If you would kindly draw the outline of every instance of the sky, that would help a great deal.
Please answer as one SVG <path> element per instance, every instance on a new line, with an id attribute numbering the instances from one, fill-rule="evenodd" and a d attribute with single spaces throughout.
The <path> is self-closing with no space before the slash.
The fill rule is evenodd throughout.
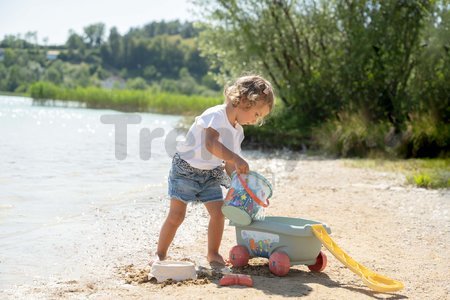
<path id="1" fill-rule="evenodd" d="M 48 45 L 65 43 L 68 37 L 68 33 L 71 28 L 79 34 L 83 34 L 83 28 L 88 25 L 101 22 L 106 25 L 106 35 L 108 35 L 111 27 L 116 26 L 121 34 L 125 34 L 132 27 L 140 27 L 152 21 L 170 20 L 191 21 L 195 20 L 194 7 L 191 3 L 185 0 L 66 0 L 0 0 L 0 41 L 6 35 L 11 34 L 15 35 L 20 34 L 24 36 L 27 31 L 38 31 L 38 44 L 44 44 L 43 39 L 48 38 Z"/>

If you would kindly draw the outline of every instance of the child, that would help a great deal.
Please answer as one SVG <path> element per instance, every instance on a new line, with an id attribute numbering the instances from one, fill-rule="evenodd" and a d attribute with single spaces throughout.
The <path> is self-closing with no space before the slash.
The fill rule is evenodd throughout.
<path id="1" fill-rule="evenodd" d="M 274 94 L 271 84 L 260 76 L 245 76 L 238 79 L 235 83 L 224 89 L 225 103 L 210 108 L 197 117 L 189 130 L 184 143 L 179 148 L 173 159 L 168 181 L 171 200 L 169 213 L 161 229 L 158 243 L 157 254 L 159 260 L 164 260 L 170 245 L 178 228 L 184 220 L 187 204 L 197 200 L 204 204 L 210 216 L 208 231 L 208 245 L 207 260 L 211 263 L 225 264 L 223 257 L 218 253 L 224 228 L 224 217 L 221 211 L 223 200 L 221 185 L 229 188 L 229 178 L 224 172 L 224 167 L 229 176 L 234 170 L 238 173 L 248 173 L 249 165 L 241 156 L 241 144 L 244 138 L 242 125 L 262 124 L 263 119 L 271 112 L 274 102 Z"/>

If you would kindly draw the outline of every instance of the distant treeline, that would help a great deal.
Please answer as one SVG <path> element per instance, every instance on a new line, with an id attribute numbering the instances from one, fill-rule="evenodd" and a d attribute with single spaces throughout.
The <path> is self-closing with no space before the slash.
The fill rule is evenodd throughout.
<path id="1" fill-rule="evenodd" d="M 162 21 L 149 23 L 141 28 L 132 28 L 122 36 L 114 26 L 107 34 L 103 23 L 93 24 L 85 27 L 82 34 L 70 30 L 66 44 L 51 47 L 38 43 L 37 32 L 29 32 L 23 36 L 6 36 L 0 43 L 0 90 L 7 91 L 26 91 L 30 84 L 37 81 L 47 81 L 64 87 L 91 86 L 101 86 L 107 78 L 111 78 L 116 87 L 125 87 L 127 80 L 133 79 L 141 82 L 137 86 L 142 89 L 150 85 L 159 85 L 171 92 L 179 93 L 212 95 L 220 88 L 208 74 L 208 65 L 205 59 L 201 57 L 197 45 L 198 30 L 194 28 L 192 22 L 173 21 L 169 22 Z M 137 84 L 132 84 L 133 89 Z"/>

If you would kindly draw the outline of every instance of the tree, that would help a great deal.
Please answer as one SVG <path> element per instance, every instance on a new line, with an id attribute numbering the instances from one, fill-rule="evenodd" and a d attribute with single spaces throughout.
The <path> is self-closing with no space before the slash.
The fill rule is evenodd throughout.
<path id="1" fill-rule="evenodd" d="M 341 24 L 341 31 L 344 37 L 342 45 L 344 51 L 340 55 L 339 76 L 341 80 L 340 87 L 340 93 L 355 110 L 359 110 L 368 121 L 378 121 L 387 119 L 399 131 L 412 106 L 411 96 L 408 92 L 408 81 L 417 62 L 416 57 L 421 50 L 420 46 L 421 38 L 420 34 L 423 28 L 431 7 L 431 1 L 423 1 L 340 1 L 337 7 L 337 14 Z"/>
<path id="2" fill-rule="evenodd" d="M 6 86 L 7 91 L 15 91 L 22 83 L 26 82 L 26 77 L 25 70 L 17 65 L 13 65 L 9 70 L 8 79 Z"/>
<path id="3" fill-rule="evenodd" d="M 27 31 L 25 35 L 25 41 L 30 44 L 33 44 L 36 48 L 38 45 L 38 36 L 37 31 Z"/>
<path id="4" fill-rule="evenodd" d="M 6 67 L 10 67 L 16 64 L 17 64 L 18 56 L 17 52 L 15 50 L 8 48 L 4 50 L 4 58 L 3 63 Z"/>
<path id="5" fill-rule="evenodd" d="M 0 63 L 0 91 L 2 91 L 6 90 L 7 82 L 8 71 L 7 69 L 1 61 Z"/>
<path id="6" fill-rule="evenodd" d="M 137 90 L 144 90 L 148 88 L 148 85 L 145 80 L 141 77 L 137 77 L 127 81 L 126 86 L 128 89 Z"/>
<path id="7" fill-rule="evenodd" d="M 331 50 L 339 43 L 339 32 L 333 15 L 329 12 L 333 11 L 333 2 L 325 1 L 292 1 L 254 0 L 232 1 L 219 0 L 207 6 L 210 1 L 196 1 L 205 13 L 208 24 L 202 24 L 200 36 L 200 50 L 212 63 L 212 68 L 219 68 L 223 82 L 246 71 L 262 73 L 274 84 L 278 96 L 289 111 L 297 115 L 299 121 L 305 126 L 319 122 L 340 108 L 341 103 L 336 94 L 336 83 L 333 74 L 335 67 L 333 61 L 335 53 Z"/>
<path id="8" fill-rule="evenodd" d="M 197 47 L 195 48 L 188 48 L 185 52 L 184 64 L 188 69 L 190 74 L 196 78 L 198 80 L 202 78 L 207 72 L 209 68 L 209 66 L 205 59 L 201 58 L 200 52 Z"/>
<path id="9" fill-rule="evenodd" d="M 84 29 L 85 37 L 87 41 L 87 45 L 90 47 L 97 47 L 101 45 L 103 41 L 105 30 L 105 24 L 103 23 L 97 23 L 84 27 Z"/>
<path id="10" fill-rule="evenodd" d="M 425 0 L 403 1 L 360 0 L 356 1 L 343 0 L 329 1 L 324 0 L 302 1 L 275 0 L 207 1 L 196 1 L 202 8 L 208 23 L 203 25 L 204 31 L 200 32 L 201 52 L 219 69 L 223 79 L 240 75 L 245 71 L 259 72 L 268 77 L 275 86 L 279 97 L 290 114 L 295 112 L 299 127 L 308 127 L 320 123 L 343 109 L 362 113 L 368 122 L 376 122 L 388 119 L 398 130 L 407 116 L 412 104 L 407 85 L 415 64 L 415 56 L 420 50 L 420 33 L 433 2 Z"/>
<path id="11" fill-rule="evenodd" d="M 117 68 L 121 68 L 123 65 L 123 61 L 124 51 L 122 38 L 116 27 L 112 27 L 106 44 L 102 45 L 102 56 L 106 63 Z"/>
<path id="12" fill-rule="evenodd" d="M 412 72 L 412 76 L 409 83 L 414 100 L 415 110 L 418 111 L 429 113 L 435 122 L 441 122 L 447 125 L 450 121 L 450 41 L 448 37 L 450 36 L 450 4 L 445 5 L 446 0 L 438 1 L 438 5 L 434 8 L 427 25 L 425 33 L 422 38 L 421 43 L 421 51 L 416 59 L 416 65 Z"/>
<path id="13" fill-rule="evenodd" d="M 24 42 L 21 38 L 21 35 L 19 34 L 15 35 L 6 35 L 0 45 L 1 47 L 6 48 L 24 48 L 25 43 Z"/>
<path id="14" fill-rule="evenodd" d="M 80 62 L 83 60 L 85 53 L 85 49 L 86 47 L 84 43 L 83 38 L 74 31 L 70 29 L 69 33 L 69 37 L 67 41 L 66 42 L 66 46 L 68 49 L 68 60 L 71 61 L 76 62 Z"/>
<path id="15" fill-rule="evenodd" d="M 75 50 L 79 49 L 84 48 L 85 44 L 84 43 L 83 38 L 74 31 L 73 30 L 69 30 L 69 36 L 67 41 L 66 42 L 66 47 L 71 50 Z"/>
<path id="16" fill-rule="evenodd" d="M 42 79 L 45 81 L 49 81 L 56 84 L 63 84 L 64 74 L 63 62 L 59 60 L 57 60 L 52 63 L 45 71 Z"/>

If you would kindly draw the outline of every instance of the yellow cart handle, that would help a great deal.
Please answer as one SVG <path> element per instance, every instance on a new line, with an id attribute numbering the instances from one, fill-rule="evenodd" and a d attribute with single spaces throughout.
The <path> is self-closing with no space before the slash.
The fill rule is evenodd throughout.
<path id="1" fill-rule="evenodd" d="M 362 278 L 363 282 L 370 288 L 376 291 L 381 292 L 392 292 L 397 291 L 403 289 L 404 285 L 400 281 L 394 280 L 390 278 L 377 273 L 369 269 L 356 261 L 351 257 L 336 244 L 331 238 L 328 234 L 325 228 L 320 224 L 311 225 L 313 233 L 332 254 L 342 263 L 349 268 L 349 269 Z"/>

